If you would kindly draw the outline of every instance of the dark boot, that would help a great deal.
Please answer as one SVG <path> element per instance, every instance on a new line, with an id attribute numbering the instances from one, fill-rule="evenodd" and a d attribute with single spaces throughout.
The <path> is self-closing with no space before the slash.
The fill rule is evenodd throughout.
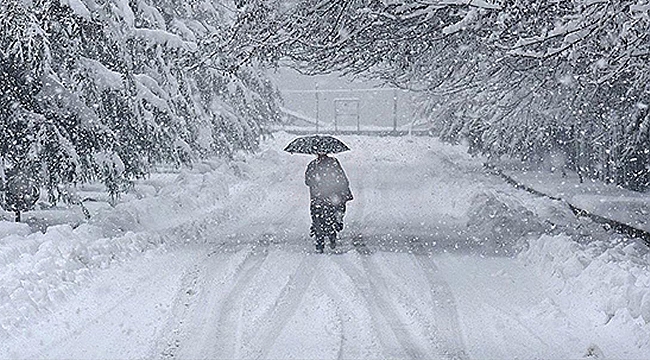
<path id="1" fill-rule="evenodd" d="M 329 243 L 330 249 L 335 249 L 336 245 L 336 233 L 329 235 Z"/>
<path id="2" fill-rule="evenodd" d="M 318 253 L 323 253 L 324 249 L 324 237 L 322 236 L 317 235 L 316 240 L 316 249 Z"/>

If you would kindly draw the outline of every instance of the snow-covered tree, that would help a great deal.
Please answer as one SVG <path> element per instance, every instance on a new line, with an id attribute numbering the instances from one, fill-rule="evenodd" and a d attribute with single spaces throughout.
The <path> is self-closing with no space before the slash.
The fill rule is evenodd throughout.
<path id="1" fill-rule="evenodd" d="M 27 172 L 48 190 L 50 201 L 56 201 L 67 194 L 66 187 L 71 184 L 94 180 L 103 180 L 114 199 L 134 179 L 147 174 L 153 164 L 190 162 L 201 157 L 217 155 L 228 156 L 238 150 L 254 151 L 265 124 L 279 119 L 277 104 L 278 95 L 256 66 L 245 64 L 234 71 L 225 71 L 218 64 L 235 62 L 219 46 L 231 30 L 233 5 L 211 0 L 192 1 L 158 0 L 6 0 L 0 6 L 0 84 L 3 92 L 0 101 L 0 121 L 3 174 Z"/>
<path id="2" fill-rule="evenodd" d="M 77 44 L 69 34 L 76 32 L 78 23 L 69 8 L 61 7 L 58 1 L 34 1 L 28 6 L 20 1 L 11 0 L 4 3 L 0 19 L 3 29 L 0 45 L 3 50 L 0 61 L 3 93 L 0 111 L 2 134 L 1 145 L 6 175 L 19 174 L 36 179 L 47 188 L 50 200 L 55 201 L 62 195 L 59 185 L 85 180 L 91 170 L 93 148 L 102 148 L 107 132 L 93 112 L 79 97 L 68 89 L 57 72 L 57 68 L 67 68 L 62 60 L 79 49 Z"/>
<path id="3" fill-rule="evenodd" d="M 453 142 L 462 137 L 470 138 L 473 151 L 486 153 L 495 157 L 505 154 L 528 161 L 536 161 L 552 152 L 562 151 L 568 165 L 584 176 L 597 177 L 638 189 L 648 186 L 648 163 L 643 161 L 648 144 L 645 136 L 650 77 L 650 4 L 647 0 L 563 1 L 504 0 L 440 1 L 399 0 L 395 1 L 331 1 L 301 0 L 286 9 L 265 17 L 270 25 L 256 27 L 246 36 L 252 36 L 258 46 L 244 53 L 288 58 L 305 73 L 320 73 L 334 71 L 369 76 L 422 93 L 423 111 L 432 117 L 440 135 Z"/>

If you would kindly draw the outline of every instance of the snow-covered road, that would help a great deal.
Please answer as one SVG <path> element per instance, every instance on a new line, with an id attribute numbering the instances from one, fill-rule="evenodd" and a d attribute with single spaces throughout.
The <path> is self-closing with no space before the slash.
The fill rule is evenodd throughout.
<path id="1" fill-rule="evenodd" d="M 610 358 L 641 358 L 649 356 L 650 344 L 641 340 L 648 324 L 607 322 L 596 300 L 584 299 L 578 303 L 557 290 L 557 276 L 540 272 L 541 266 L 534 266 L 514 255 L 513 250 L 520 243 L 503 234 L 485 240 L 494 233 L 484 224 L 504 214 L 481 215 L 496 197 L 562 218 L 562 211 L 508 187 L 483 172 L 480 161 L 468 158 L 461 147 L 447 147 L 432 140 L 350 137 L 344 139 L 353 151 L 338 156 L 349 177 L 355 198 L 350 204 L 337 249 L 317 255 L 307 234 L 309 226 L 308 193 L 302 179 L 309 157 L 282 153 L 280 149 L 291 137 L 281 133 L 276 140 L 265 143 L 266 151 L 248 161 L 240 171 L 251 173 L 231 189 L 232 202 L 241 209 L 227 214 L 212 210 L 172 229 L 187 236 L 189 245 L 163 247 L 100 271 L 86 286 L 53 312 L 44 314 L 20 335 L 8 337 L 1 357 L 22 358 L 309 358 L 330 359 L 391 358 L 452 359 L 485 358 L 574 358 L 603 353 Z M 540 238 L 539 224 L 532 224 L 520 233 L 530 238 Z M 486 199 L 483 207 L 477 207 L 477 199 Z"/>
<path id="2" fill-rule="evenodd" d="M 423 192 L 433 195 L 432 184 L 425 181 L 431 174 L 415 167 L 397 152 L 397 159 L 378 159 L 370 152 L 365 159 L 348 160 L 341 156 L 351 180 L 356 199 L 350 206 L 347 229 L 342 233 L 339 247 L 325 256 L 314 253 L 311 241 L 306 235 L 309 224 L 306 188 L 303 183 L 304 168 L 309 157 L 293 156 L 282 161 L 281 181 L 269 182 L 267 177 L 260 179 L 259 189 L 265 192 L 264 201 L 238 222 L 220 231 L 227 240 L 216 237 L 208 256 L 185 280 L 186 296 L 181 302 L 159 352 L 167 357 L 201 358 L 467 358 L 458 322 L 453 295 L 439 273 L 433 259 L 423 250 L 434 245 L 419 244 L 436 238 L 434 232 L 444 231 L 451 235 L 445 219 L 453 219 L 455 214 L 442 212 L 450 200 L 437 190 L 434 197 L 415 199 Z M 382 251 L 388 247 L 398 252 Z"/>

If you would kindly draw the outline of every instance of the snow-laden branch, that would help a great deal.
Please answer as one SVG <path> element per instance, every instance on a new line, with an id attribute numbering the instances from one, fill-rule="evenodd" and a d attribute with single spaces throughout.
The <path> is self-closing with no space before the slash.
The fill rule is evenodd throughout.
<path id="1" fill-rule="evenodd" d="M 458 22 L 451 25 L 447 26 L 442 29 L 442 33 L 446 35 L 456 33 L 463 30 L 471 24 L 475 19 L 477 15 L 477 11 L 473 9 L 466 13 L 464 17 Z"/>
<path id="2" fill-rule="evenodd" d="M 133 31 L 135 37 L 143 40 L 151 44 L 158 44 L 177 49 L 182 49 L 188 51 L 194 51 L 198 48 L 196 43 L 188 41 L 184 41 L 180 36 L 164 30 L 156 29 L 135 28 Z"/>
<path id="3" fill-rule="evenodd" d="M 64 116 L 74 115 L 80 121 L 80 125 L 88 129 L 92 129 L 101 126 L 101 122 L 96 112 L 85 104 L 83 100 L 75 93 L 72 92 L 61 83 L 54 74 L 45 75 L 41 80 L 42 86 L 36 98 L 45 103 L 54 106 L 50 109 Z"/>
<path id="4" fill-rule="evenodd" d="M 124 89 L 123 75 L 120 73 L 109 69 L 97 60 L 90 59 L 85 57 L 81 57 L 78 62 L 89 72 L 93 75 L 93 79 L 96 85 L 101 89 L 120 90 Z"/>
<path id="5" fill-rule="evenodd" d="M 482 0 L 420 0 L 419 2 L 426 4 L 435 6 L 439 7 L 452 6 L 466 6 L 484 9 L 495 10 L 502 9 L 499 5 L 488 1 Z"/>

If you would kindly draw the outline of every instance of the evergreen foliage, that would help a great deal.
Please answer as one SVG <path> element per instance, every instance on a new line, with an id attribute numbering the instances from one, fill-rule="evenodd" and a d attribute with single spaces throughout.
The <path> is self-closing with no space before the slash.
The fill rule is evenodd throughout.
<path id="1" fill-rule="evenodd" d="M 49 201 L 66 200 L 68 185 L 97 180 L 103 181 L 114 200 L 134 179 L 147 175 L 155 163 L 188 163 L 198 158 L 217 155 L 228 157 L 238 150 L 253 151 L 266 123 L 278 120 L 277 93 L 256 65 L 246 64 L 225 72 L 218 64 L 235 62 L 221 45 L 234 30 L 230 6 L 219 1 L 135 0 L 4 0 L 0 6 L 0 86 L 3 92 L 0 98 L 0 175 L 6 176 L 16 173 L 27 174 L 47 189 Z"/>

